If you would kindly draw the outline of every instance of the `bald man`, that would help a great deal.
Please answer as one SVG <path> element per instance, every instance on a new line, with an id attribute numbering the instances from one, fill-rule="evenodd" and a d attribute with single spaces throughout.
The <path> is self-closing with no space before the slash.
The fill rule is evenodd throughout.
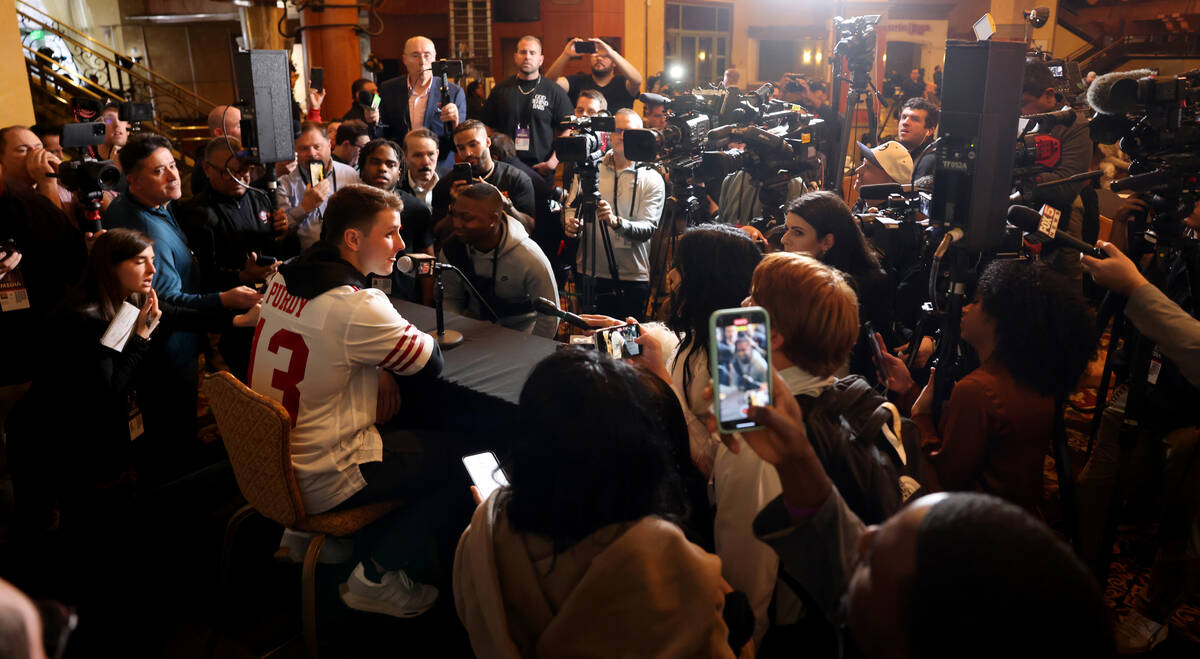
<path id="1" fill-rule="evenodd" d="M 387 81 L 380 88 L 381 104 L 380 109 L 383 128 L 382 136 L 400 143 L 411 130 L 422 127 L 431 130 L 439 139 L 439 152 L 444 155 L 437 165 L 443 173 L 453 165 L 454 146 L 451 137 L 454 126 L 466 116 L 466 98 L 462 88 L 452 82 L 446 81 L 448 98 L 442 98 L 441 79 L 432 75 L 431 66 L 437 56 L 432 40 L 422 36 L 415 36 L 406 41 L 403 59 L 408 75 Z"/>
<path id="2" fill-rule="evenodd" d="M 229 105 L 218 105 L 212 109 L 208 115 L 207 122 L 211 138 L 226 136 L 241 141 L 241 110 L 235 106 Z M 192 196 L 199 195 L 209 189 L 209 181 L 203 166 L 205 149 L 209 142 L 205 141 L 199 147 L 193 155 L 195 165 L 192 171 L 190 188 Z"/>

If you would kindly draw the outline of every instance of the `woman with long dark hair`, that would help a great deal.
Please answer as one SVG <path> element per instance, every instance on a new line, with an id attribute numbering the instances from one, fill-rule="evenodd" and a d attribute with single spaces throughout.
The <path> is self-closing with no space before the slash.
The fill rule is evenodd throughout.
<path id="1" fill-rule="evenodd" d="M 788 252 L 806 253 L 848 275 L 859 299 L 859 315 L 862 322 L 870 322 L 873 330 L 882 334 L 889 345 L 895 345 L 892 329 L 893 313 L 892 301 L 895 289 L 874 251 L 856 222 L 850 209 L 840 197 L 828 191 L 806 193 L 788 205 L 786 219 L 787 232 L 782 237 L 782 245 Z M 850 359 L 850 372 L 874 380 L 875 370 L 872 361 L 871 337 L 862 332 Z"/>
<path id="2" fill-rule="evenodd" d="M 106 489 L 128 477 L 132 464 L 131 443 L 143 430 L 135 389 L 150 349 L 151 334 L 161 315 L 152 283 L 155 274 L 153 241 L 138 231 L 116 228 L 99 235 L 91 249 L 82 281 L 47 323 L 54 335 L 46 344 L 55 348 L 47 353 L 27 396 L 18 405 L 8 423 L 9 453 L 13 466 L 15 500 L 24 520 L 39 524 L 56 503 L 68 506 L 92 501 L 91 494 L 98 488 Z M 122 345 L 100 341 L 127 302 L 138 310 L 130 333 Z"/>
<path id="3" fill-rule="evenodd" d="M 717 224 L 703 224 L 687 230 L 678 242 L 672 267 L 667 276 L 670 304 L 667 326 L 681 337 L 678 345 L 668 362 L 674 387 L 680 395 L 689 427 L 693 460 L 705 475 L 710 475 L 717 445 L 697 417 L 697 412 L 704 413 L 706 407 L 700 396 L 710 380 L 708 358 L 710 314 L 719 309 L 737 307 L 748 296 L 753 273 L 763 255 L 750 237 L 736 228 Z"/>
<path id="4" fill-rule="evenodd" d="M 963 307 L 960 336 L 977 354 L 981 365 L 958 382 L 944 406 L 939 425 L 933 424 L 933 378 L 912 405 L 911 417 L 922 427 L 922 442 L 941 490 L 975 490 L 997 495 L 1032 511 L 1042 496 L 1043 457 L 1052 439 L 1057 403 L 1074 390 L 1094 350 L 1092 314 L 1077 285 L 1041 264 L 1010 260 L 991 263 L 981 276 L 973 303 Z M 886 354 L 882 370 L 893 391 L 915 393 L 916 389 L 902 361 Z"/>
<path id="5" fill-rule="evenodd" d="M 566 348 L 543 360 L 533 369 L 520 395 L 519 413 L 523 434 L 515 438 L 509 457 L 502 464 L 511 485 L 499 489 L 478 507 L 459 544 L 454 567 L 454 601 L 478 656 L 734 656 L 722 616 L 725 589 L 718 559 L 687 540 L 677 524 L 689 512 L 670 436 L 645 375 L 635 367 L 594 350 Z"/>

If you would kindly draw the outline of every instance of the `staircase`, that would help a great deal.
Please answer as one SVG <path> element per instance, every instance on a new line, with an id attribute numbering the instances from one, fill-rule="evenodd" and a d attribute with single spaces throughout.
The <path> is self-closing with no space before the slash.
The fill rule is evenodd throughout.
<path id="1" fill-rule="evenodd" d="M 1148 36 L 1126 36 L 1080 61 L 1080 70 L 1112 71 L 1131 59 L 1183 59 L 1200 57 L 1200 35 L 1177 33 Z"/>
<path id="2" fill-rule="evenodd" d="M 191 154 L 198 142 L 207 139 L 207 114 L 216 104 L 171 81 L 132 58 L 118 52 L 62 21 L 21 0 L 16 0 L 20 35 L 38 120 L 50 123 L 74 122 L 70 100 L 75 97 L 93 99 L 101 104 L 131 102 L 151 103 L 154 107 L 154 120 L 145 123 L 150 130 L 171 138 L 181 152 Z"/>
<path id="3" fill-rule="evenodd" d="M 450 0 L 450 53 L 445 57 L 464 60 L 464 68 L 475 68 L 475 74 L 467 73 L 468 77 L 485 78 L 491 75 L 492 29 L 492 0 Z"/>

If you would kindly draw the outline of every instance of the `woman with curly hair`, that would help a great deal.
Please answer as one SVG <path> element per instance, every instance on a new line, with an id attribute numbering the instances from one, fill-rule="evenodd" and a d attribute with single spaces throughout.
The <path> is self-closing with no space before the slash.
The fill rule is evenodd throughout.
<path id="1" fill-rule="evenodd" d="M 1076 285 L 1042 265 L 1023 261 L 999 261 L 989 265 L 979 280 L 974 303 L 964 306 L 961 323 L 961 337 L 977 354 L 981 365 L 957 383 L 944 407 L 940 423 L 935 426 L 932 415 L 933 387 L 927 384 L 912 407 L 911 416 L 922 428 L 923 445 L 935 472 L 937 488 L 948 491 L 974 490 L 992 493 L 1033 511 L 1042 493 L 1043 456 L 1052 439 L 1057 403 L 1074 390 L 1094 350 L 1091 312 Z M 916 390 L 901 360 L 885 355 L 884 371 L 890 388 L 901 393 Z"/>

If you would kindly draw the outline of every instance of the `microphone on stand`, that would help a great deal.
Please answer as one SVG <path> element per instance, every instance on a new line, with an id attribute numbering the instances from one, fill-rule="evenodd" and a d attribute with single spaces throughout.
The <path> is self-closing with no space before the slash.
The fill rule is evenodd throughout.
<path id="1" fill-rule="evenodd" d="M 471 293 L 491 316 L 493 322 L 499 322 L 499 317 L 466 276 L 456 267 L 451 264 L 438 262 L 434 257 L 425 254 L 415 253 L 402 256 L 396 260 L 396 268 L 406 274 L 412 274 L 416 277 L 434 277 L 435 285 L 436 337 L 441 348 L 448 349 L 463 343 L 464 337 L 461 332 L 445 329 L 443 305 L 444 295 L 444 287 L 439 273 L 447 270 L 455 272 Z"/>

